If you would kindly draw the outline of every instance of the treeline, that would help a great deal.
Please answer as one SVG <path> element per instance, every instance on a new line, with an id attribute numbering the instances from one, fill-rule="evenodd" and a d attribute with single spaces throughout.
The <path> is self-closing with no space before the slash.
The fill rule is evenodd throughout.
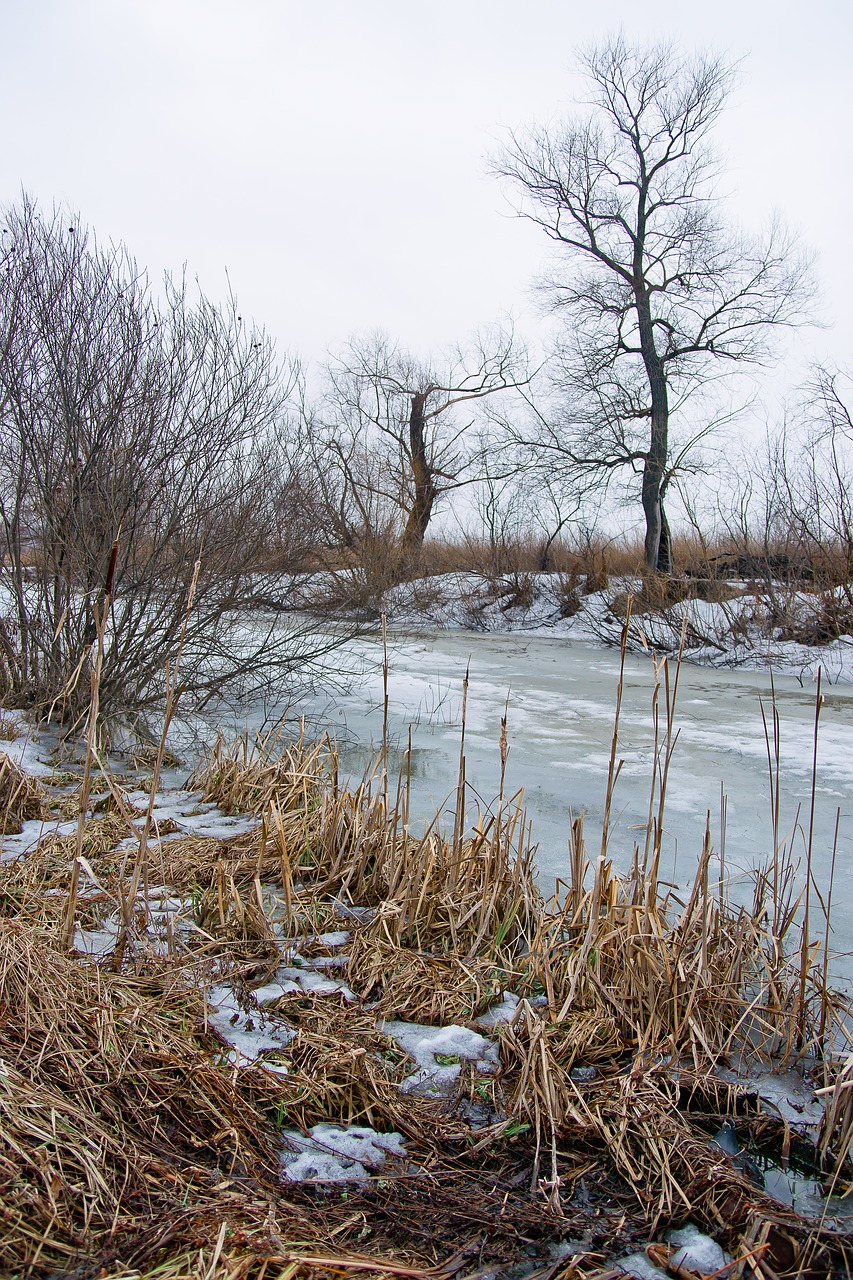
<path id="1" fill-rule="evenodd" d="M 776 222 L 761 240 L 734 230 L 715 191 L 718 168 L 708 138 L 732 85 L 733 68 L 717 57 L 687 57 L 671 46 L 633 47 L 619 36 L 587 53 L 588 103 L 557 126 L 513 135 L 493 164 L 553 246 L 542 299 L 554 318 L 550 349 L 536 367 L 510 325 L 494 325 L 439 356 L 419 358 L 384 334 L 353 338 L 309 380 L 296 359 L 279 361 L 268 336 L 242 317 L 234 300 L 216 305 L 182 278 L 155 289 L 124 248 L 99 243 L 76 216 L 23 200 L 3 213 L 0 285 L 0 698 L 76 725 L 88 703 L 95 650 L 99 647 L 102 713 L 144 717 L 161 702 L 165 664 L 181 650 L 181 687 L 196 706 L 230 688 L 279 688 L 308 656 L 336 642 L 310 624 L 245 626 L 245 611 L 260 599 L 286 606 L 289 588 L 317 569 L 348 576 L 354 592 L 376 600 L 390 584 L 450 565 L 494 573 L 559 569 L 591 578 L 606 572 L 603 536 L 617 510 L 636 508 L 644 533 L 633 567 L 648 579 L 704 571 L 679 559 L 668 511 L 711 577 L 722 566 L 764 565 L 766 580 L 823 581 L 829 591 L 848 590 L 853 570 L 849 393 L 844 374 L 821 368 L 765 447 L 720 448 L 717 430 L 735 415 L 727 379 L 769 359 L 777 333 L 807 317 L 813 289 L 808 258 Z M 440 546 L 431 536 L 442 513 Z"/>

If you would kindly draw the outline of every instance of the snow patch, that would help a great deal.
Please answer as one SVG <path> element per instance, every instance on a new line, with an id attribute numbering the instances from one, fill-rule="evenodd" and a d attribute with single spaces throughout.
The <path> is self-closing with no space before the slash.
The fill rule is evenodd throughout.
<path id="1" fill-rule="evenodd" d="M 350 1126 L 346 1128 L 330 1124 L 318 1124 L 309 1129 L 307 1136 L 297 1130 L 283 1131 L 282 1135 L 289 1147 L 281 1156 L 284 1175 L 291 1182 L 332 1182 L 347 1181 L 366 1182 L 370 1175 L 369 1170 L 383 1166 L 388 1155 L 405 1156 L 406 1152 L 402 1136 L 397 1132 L 379 1133 L 371 1128 L 363 1126 Z"/>
<path id="2" fill-rule="evenodd" d="M 487 1029 L 491 1029 L 502 1023 L 509 1022 L 514 1017 L 520 1001 L 518 996 L 510 992 L 506 992 L 501 1001 L 493 1005 L 483 1014 L 475 1020 L 478 1026 Z"/>
<path id="3" fill-rule="evenodd" d="M 400 1021 L 379 1023 L 380 1030 L 398 1043 L 418 1064 L 419 1069 L 399 1085 L 402 1093 L 446 1096 L 452 1092 L 460 1075 L 462 1060 L 474 1062 L 478 1070 L 484 1073 L 494 1073 L 500 1066 L 498 1047 L 479 1033 L 462 1026 L 435 1027 Z M 439 1062 L 439 1058 L 456 1058 L 456 1062 Z"/>
<path id="4" fill-rule="evenodd" d="M 228 1062 L 235 1065 L 255 1062 L 262 1052 L 283 1048 L 292 1041 L 296 1033 L 282 1022 L 257 1011 L 247 1012 L 240 1007 L 234 993 L 229 987 L 219 985 L 208 990 L 208 1002 L 214 1009 L 208 1016 L 208 1022 L 232 1048 L 227 1057 Z"/>
<path id="5" fill-rule="evenodd" d="M 694 1224 L 688 1224 L 683 1228 L 670 1232 L 667 1237 L 668 1242 L 678 1249 L 670 1258 L 670 1266 L 675 1267 L 683 1267 L 704 1274 L 711 1274 L 726 1266 L 732 1260 L 714 1240 L 702 1232 Z"/>

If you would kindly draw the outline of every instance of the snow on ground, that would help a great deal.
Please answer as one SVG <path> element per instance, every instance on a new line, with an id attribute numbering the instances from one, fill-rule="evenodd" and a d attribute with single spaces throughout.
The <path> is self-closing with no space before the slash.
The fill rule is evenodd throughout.
<path id="1" fill-rule="evenodd" d="M 189 835 L 222 839 L 248 833 L 260 823 L 255 815 L 226 815 L 215 803 L 202 801 L 200 793 L 184 790 L 171 790 L 167 793 L 157 792 L 151 818 L 155 828 L 171 820 L 180 830 L 175 835 Z M 133 823 L 141 830 L 149 801 L 148 792 L 135 790 L 127 795 L 128 802 L 143 813 Z"/>
<path id="2" fill-rule="evenodd" d="M 318 1124 L 309 1129 L 307 1136 L 295 1129 L 281 1132 L 288 1149 L 282 1153 L 281 1160 L 285 1176 L 289 1181 L 298 1182 L 310 1181 L 323 1182 L 353 1181 L 366 1182 L 370 1176 L 370 1172 L 382 1167 L 388 1155 L 405 1157 L 406 1151 L 402 1137 L 398 1132 L 380 1133 L 371 1128 L 363 1126 L 350 1126 L 346 1128 L 332 1124 Z"/>
<path id="3" fill-rule="evenodd" d="M 77 821 L 51 820 L 34 819 L 23 822 L 21 832 L 17 834 L 4 834 L 0 848 L 0 862 L 12 859 L 35 849 L 43 838 L 51 834 L 62 837 L 77 829 Z"/>
<path id="4" fill-rule="evenodd" d="M 577 597 L 577 612 L 567 617 L 565 580 L 556 574 L 531 573 L 491 578 L 472 573 L 452 573 L 397 585 L 379 603 L 395 627 L 424 625 L 484 632 L 507 632 L 564 637 L 594 647 L 618 644 L 623 622 L 618 598 L 639 591 L 639 579 L 614 577 L 605 590 Z M 768 608 L 741 582 L 714 584 L 733 593 L 730 599 L 715 601 L 692 599 L 672 605 L 661 614 L 634 615 L 631 644 L 638 649 L 646 642 L 658 651 L 677 651 L 686 619 L 685 657 L 706 666 L 780 670 L 810 679 L 820 665 L 827 683 L 853 683 L 853 636 L 844 635 L 828 644 L 807 645 L 790 638 L 790 632 L 806 631 L 819 614 L 821 597 L 805 591 L 781 590 L 793 627 L 775 625 Z"/>
<path id="5" fill-rule="evenodd" d="M 78 926 L 75 930 L 73 944 L 76 951 L 96 959 L 103 959 L 114 950 L 120 929 L 120 925 L 117 917 L 111 917 L 103 922 L 100 929 L 83 929 Z"/>
<path id="6" fill-rule="evenodd" d="M 685 1227 L 668 1233 L 666 1241 L 677 1249 L 670 1259 L 670 1267 L 683 1267 L 704 1274 L 714 1274 L 731 1262 L 731 1257 L 710 1237 L 700 1231 L 695 1225 L 688 1223 Z"/>
<path id="7" fill-rule="evenodd" d="M 227 1062 L 237 1065 L 255 1063 L 262 1053 L 272 1050 L 280 1050 L 291 1042 L 296 1033 L 281 1020 L 267 1015 L 259 1010 L 247 1011 L 240 1006 L 232 989 L 222 984 L 209 988 L 207 998 L 212 1010 L 208 1015 L 208 1022 L 231 1047 L 227 1057 Z M 275 1070 L 274 1064 L 262 1064 Z"/>
<path id="8" fill-rule="evenodd" d="M 500 1002 L 493 1005 L 484 1013 L 475 1020 L 478 1026 L 486 1030 L 494 1029 L 497 1025 L 511 1021 L 517 1011 L 519 1003 L 519 997 L 513 993 L 506 992 Z"/>
<path id="9" fill-rule="evenodd" d="M 147 921 L 143 941 L 145 949 L 159 955 L 169 954 L 194 927 L 192 923 L 193 904 L 191 900 L 174 896 L 166 886 L 151 886 L 146 899 L 140 892 L 136 905 L 135 918 L 140 909 L 147 906 Z M 75 929 L 74 944 L 75 950 L 96 959 L 102 959 L 111 954 L 120 933 L 120 917 L 117 912 L 102 920 L 99 928 L 85 929 L 79 926 Z M 89 875 L 88 863 L 81 867 L 81 882 L 84 886 L 89 882 L 99 889 L 98 882 Z M 134 934 L 132 941 L 136 941 L 138 934 Z"/>
<path id="10" fill-rule="evenodd" d="M 0 749 L 7 754 L 28 774 L 33 777 L 45 777 L 53 774 L 56 766 L 53 757 L 53 744 L 46 738 L 35 732 L 27 722 L 22 712 L 3 709 L 3 719 L 11 729 L 16 731 L 13 739 L 0 741 Z"/>
<path id="11" fill-rule="evenodd" d="M 317 970 L 325 968 L 329 961 L 326 957 L 307 959 L 297 954 L 292 957 L 302 963 L 291 965 L 283 965 L 277 970 L 274 980 L 255 990 L 253 994 L 259 1005 L 268 1004 L 286 994 L 298 992 L 319 995 L 341 994 L 349 1002 L 354 1002 L 357 998 L 347 985 L 340 981 L 322 976 Z"/>
<path id="12" fill-rule="evenodd" d="M 350 937 L 350 930 L 336 930 L 316 935 L 316 941 L 329 948 L 334 948 L 342 946 L 346 944 Z"/>
<path id="13" fill-rule="evenodd" d="M 14 738 L 0 740 L 0 751 L 6 754 L 28 775 L 35 778 L 50 777 L 55 771 L 55 763 L 52 758 L 52 749 L 27 723 L 21 712 L 4 710 L 2 716 L 8 731 L 14 732 Z M 76 829 L 77 821 L 65 821 L 61 819 L 34 819 L 23 822 L 21 832 L 16 834 L 5 833 L 0 840 L 0 862 L 14 858 L 35 848 L 46 835 L 54 833 L 61 836 Z"/>
<path id="14" fill-rule="evenodd" d="M 400 1092 L 433 1096 L 446 1096 L 452 1093 L 461 1072 L 461 1061 L 472 1061 L 480 1072 L 493 1074 L 500 1066 L 498 1046 L 478 1033 L 462 1026 L 436 1027 L 401 1021 L 384 1021 L 379 1024 L 381 1031 L 396 1041 L 405 1052 L 415 1060 L 419 1069 L 402 1082 Z"/>

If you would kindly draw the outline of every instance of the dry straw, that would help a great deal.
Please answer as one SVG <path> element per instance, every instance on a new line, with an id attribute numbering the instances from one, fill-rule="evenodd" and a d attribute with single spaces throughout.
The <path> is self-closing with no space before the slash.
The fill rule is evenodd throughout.
<path id="1" fill-rule="evenodd" d="M 659 881 L 669 762 L 675 749 L 678 671 L 661 664 L 655 697 L 656 759 L 650 786 L 648 829 L 621 876 L 614 872 L 611 824 L 591 864 L 580 817 L 573 824 L 566 882 L 547 904 L 538 892 L 529 829 L 520 796 L 500 798 L 468 824 L 464 750 L 453 822 L 415 833 L 409 821 L 408 766 L 390 780 L 385 751 L 360 782 L 342 787 L 334 746 L 275 734 L 256 744 L 219 744 L 193 784 L 224 809 L 256 817 L 250 832 L 225 839 L 172 836 L 153 822 L 153 805 L 137 815 L 114 778 L 107 812 L 94 816 L 84 801 L 79 830 L 0 867 L 0 1009 L 4 1021 L 0 1084 L 0 1270 L 5 1274 L 264 1280 L 368 1272 L 440 1278 L 518 1262 L 521 1238 L 544 1243 L 586 1230 L 590 1248 L 547 1274 L 581 1278 L 603 1272 L 605 1240 L 629 1241 L 689 1217 L 714 1233 L 738 1259 L 734 1275 L 826 1277 L 853 1259 L 850 1241 L 777 1204 L 746 1181 L 705 1135 L 728 1112 L 759 1122 L 743 1091 L 715 1076 L 715 1064 L 735 1054 L 821 1069 L 828 1106 L 818 1156 L 837 1185 L 848 1186 L 853 1128 L 846 1012 L 829 988 L 813 936 L 803 936 L 798 872 L 784 845 L 758 874 L 751 908 L 729 901 L 707 828 L 691 888 L 681 899 Z M 232 1063 L 208 1022 L 205 991 L 212 981 L 229 981 L 247 1009 L 287 953 L 324 954 L 323 930 L 349 929 L 347 981 L 360 1000 L 290 992 L 269 1007 L 295 1034 L 276 1056 L 288 1074 Z M 378 1029 L 382 1018 L 470 1023 L 508 989 L 521 997 L 514 1020 L 501 1030 L 499 1078 L 461 1070 L 458 1098 L 430 1100 L 399 1093 L 413 1063 Z M 282 1183 L 279 1130 L 323 1122 L 364 1123 L 405 1134 L 411 1161 L 341 1200 Z M 182 898 L 184 926 L 164 949 L 152 936 L 145 887 L 155 881 Z M 68 927 L 98 928 L 108 916 L 120 922 L 123 944 L 100 964 L 74 952 Z M 609 816 L 620 771 L 617 709 L 606 798 Z M 5 791 L 12 821 L 23 783 Z M 482 1129 L 467 1123 L 479 1106 Z"/>

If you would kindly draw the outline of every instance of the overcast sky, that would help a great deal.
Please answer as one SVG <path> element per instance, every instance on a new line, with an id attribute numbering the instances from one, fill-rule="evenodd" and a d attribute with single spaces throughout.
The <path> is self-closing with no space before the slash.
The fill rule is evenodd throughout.
<path id="1" fill-rule="evenodd" d="M 508 127 L 557 118 L 579 90 L 572 73 L 573 49 L 622 26 L 628 38 L 667 38 L 743 58 L 741 81 L 716 137 L 729 162 L 726 184 L 737 217 L 756 228 L 776 208 L 817 252 L 828 328 L 796 347 L 844 363 L 853 349 L 851 234 L 851 85 L 853 7 L 848 0 L 719 0 L 701 5 L 665 0 L 526 0 L 299 0 L 0 0 L 3 35 L 1 190 L 4 202 L 15 200 L 22 187 L 44 203 L 67 202 L 104 238 L 122 239 L 152 274 L 186 265 L 213 297 L 226 293 L 226 270 L 244 312 L 266 326 L 282 349 L 317 358 L 352 332 L 380 327 L 421 355 L 511 311 L 520 330 L 536 334 L 537 316 L 529 285 L 548 247 L 540 232 L 513 216 L 507 196 L 487 173 L 486 158 Z"/>

